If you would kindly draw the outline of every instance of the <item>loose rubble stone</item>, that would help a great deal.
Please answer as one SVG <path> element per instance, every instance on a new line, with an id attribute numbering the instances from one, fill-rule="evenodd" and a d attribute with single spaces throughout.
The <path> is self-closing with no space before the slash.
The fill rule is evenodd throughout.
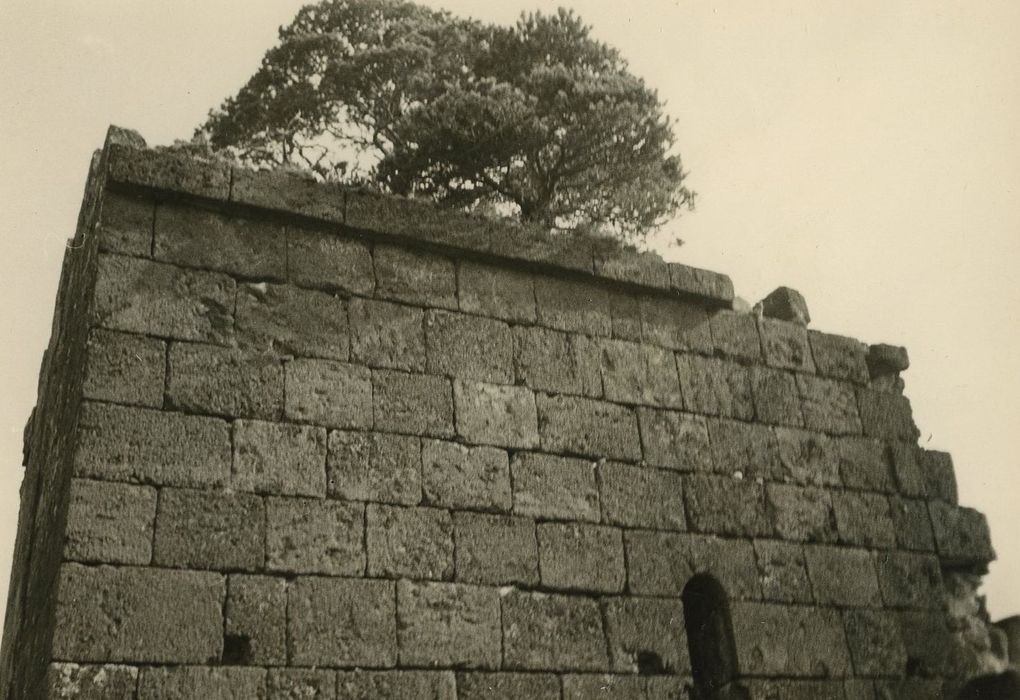
<path id="1" fill-rule="evenodd" d="M 869 346 L 866 358 L 868 369 L 871 377 L 876 378 L 904 371 L 909 368 L 909 359 L 905 348 L 886 344 L 874 344 Z"/>
<path id="2" fill-rule="evenodd" d="M 755 306 L 755 310 L 764 317 L 782 320 L 806 326 L 810 323 L 810 316 L 805 299 L 801 293 L 791 288 L 780 286 L 773 291 Z"/>

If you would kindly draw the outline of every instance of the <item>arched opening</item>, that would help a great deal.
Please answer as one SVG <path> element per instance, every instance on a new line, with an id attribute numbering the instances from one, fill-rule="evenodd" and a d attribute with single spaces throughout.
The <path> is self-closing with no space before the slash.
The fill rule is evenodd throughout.
<path id="1" fill-rule="evenodd" d="M 682 595 L 686 631 L 695 689 L 695 699 L 700 700 L 721 700 L 730 689 L 729 685 L 737 676 L 736 653 L 729 608 L 725 590 L 717 580 L 710 575 L 700 574 L 693 577 L 684 588 Z"/>

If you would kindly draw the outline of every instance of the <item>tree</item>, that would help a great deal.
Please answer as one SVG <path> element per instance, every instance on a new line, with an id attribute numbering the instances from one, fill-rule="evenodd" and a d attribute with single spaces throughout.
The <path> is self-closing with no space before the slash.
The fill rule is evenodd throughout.
<path id="1" fill-rule="evenodd" d="M 486 25 L 400 0 L 328 0 L 303 8 L 263 59 L 260 68 L 236 96 L 226 100 L 197 131 L 212 144 L 255 166 L 303 165 L 323 179 L 371 183 L 397 194 L 428 196 L 445 205 L 471 209 L 495 209 L 547 227 L 611 231 L 625 237 L 639 237 L 693 204 L 694 194 L 683 184 L 686 177 L 674 148 L 673 126 L 655 92 L 630 73 L 618 51 L 592 38 L 588 27 L 570 11 L 522 16 L 514 28 Z"/>

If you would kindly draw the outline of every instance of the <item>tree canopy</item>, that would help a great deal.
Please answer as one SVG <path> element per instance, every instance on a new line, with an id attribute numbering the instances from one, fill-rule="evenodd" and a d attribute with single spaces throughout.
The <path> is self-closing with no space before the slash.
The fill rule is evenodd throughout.
<path id="1" fill-rule="evenodd" d="M 258 167 L 303 166 L 323 179 L 374 184 L 393 193 L 430 197 L 444 205 L 512 214 L 550 228 L 593 229 L 630 237 L 643 235 L 694 203 L 674 143 L 673 125 L 656 93 L 631 73 L 618 51 L 591 37 L 590 30 L 572 11 L 523 15 L 514 27 L 488 25 L 400 0 L 327 0 L 303 8 L 264 57 L 258 71 L 197 130 L 214 146 Z"/>

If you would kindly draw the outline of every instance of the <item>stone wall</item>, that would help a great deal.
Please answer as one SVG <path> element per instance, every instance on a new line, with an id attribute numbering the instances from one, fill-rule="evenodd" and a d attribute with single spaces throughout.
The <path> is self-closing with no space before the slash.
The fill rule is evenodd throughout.
<path id="1" fill-rule="evenodd" d="M 901 350 L 806 329 L 798 295 L 780 294 L 758 314 L 735 312 L 729 278 L 582 239 L 554 238 L 524 228 L 438 211 L 421 203 L 317 184 L 287 173 L 254 173 L 196 153 L 145 149 L 139 138 L 115 130 L 89 180 L 99 207 L 88 204 L 68 259 L 36 414 L 28 434 L 29 455 L 3 653 L 3 697 L 151 699 L 190 698 L 458 698 L 687 698 L 696 684 L 708 698 L 936 698 L 992 665 L 976 631 L 954 629 L 950 583 L 978 575 L 993 557 L 984 517 L 958 504 L 949 455 L 922 450 L 898 373 L 907 366 Z"/>

